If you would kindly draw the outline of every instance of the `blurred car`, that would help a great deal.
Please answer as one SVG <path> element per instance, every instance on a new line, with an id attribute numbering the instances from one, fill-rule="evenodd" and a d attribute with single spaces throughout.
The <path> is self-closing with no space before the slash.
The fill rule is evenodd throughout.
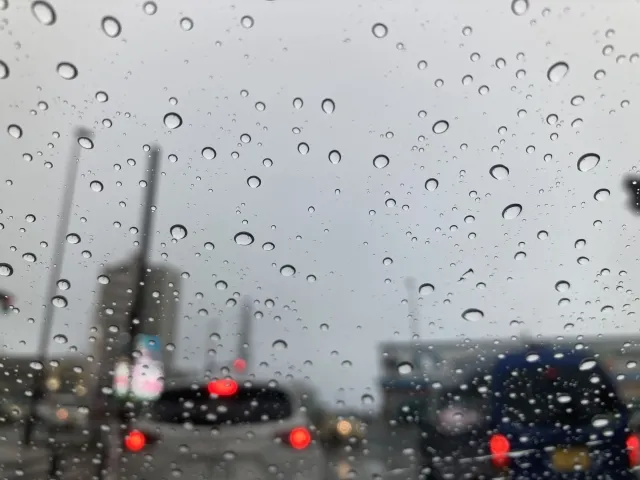
<path id="1" fill-rule="evenodd" d="M 531 479 L 554 478 L 570 479 L 609 478 L 613 479 L 632 478 L 631 469 L 637 465 L 640 457 L 640 441 L 628 428 L 628 411 L 616 392 L 614 383 L 597 361 L 577 351 L 539 346 L 502 356 L 473 368 L 432 398 L 420 424 L 421 432 L 420 456 L 423 476 L 428 479 L 499 478 Z"/>
<path id="2" fill-rule="evenodd" d="M 356 413 L 344 413 L 342 414 L 332 414 L 327 416 L 323 424 L 319 428 L 321 438 L 325 445 L 332 446 L 338 446 L 348 444 L 360 443 L 365 439 L 367 432 L 367 423 Z"/>
<path id="3" fill-rule="evenodd" d="M 88 409 L 81 405 L 80 401 L 72 394 L 66 394 L 62 395 L 51 395 L 38 404 L 36 408 L 36 417 L 51 430 L 58 431 L 70 431 L 83 429 L 88 427 Z"/>
<path id="4" fill-rule="evenodd" d="M 317 439 L 317 433 L 309 409 L 301 408 L 304 395 L 298 385 L 273 384 L 254 380 L 242 382 L 227 378 L 195 386 L 191 383 L 169 385 L 152 407 L 149 417 L 138 421 L 124 436 L 121 455 L 109 455 L 114 461 L 108 466 L 118 479 L 167 478 L 179 475 L 183 478 L 219 478 L 245 480 L 271 478 L 289 478 L 316 480 L 324 479 L 326 460 L 324 450 Z"/>

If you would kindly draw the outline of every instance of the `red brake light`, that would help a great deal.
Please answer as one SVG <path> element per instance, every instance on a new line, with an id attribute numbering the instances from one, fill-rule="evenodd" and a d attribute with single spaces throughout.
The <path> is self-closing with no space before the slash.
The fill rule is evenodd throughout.
<path id="1" fill-rule="evenodd" d="M 288 436 L 289 444 L 295 449 L 300 450 L 304 449 L 310 445 L 312 439 L 309 430 L 303 427 L 297 427 L 292 429 Z"/>
<path id="2" fill-rule="evenodd" d="M 510 443 L 506 436 L 499 434 L 492 436 L 489 443 L 490 452 L 492 456 L 492 462 L 495 466 L 499 468 L 503 468 L 507 466 L 509 462 Z"/>
<path id="3" fill-rule="evenodd" d="M 127 434 L 124 442 L 126 449 L 132 452 L 137 452 L 143 449 L 147 443 L 145 435 L 141 431 L 133 430 Z"/>
<path id="4" fill-rule="evenodd" d="M 244 372 L 246 368 L 246 362 L 247 361 L 242 358 L 238 358 L 234 360 L 233 365 L 234 369 L 238 372 Z"/>
<path id="5" fill-rule="evenodd" d="M 640 440 L 637 435 L 632 434 L 627 437 L 626 445 L 628 452 L 630 466 L 634 467 L 640 465 Z"/>
<path id="6" fill-rule="evenodd" d="M 220 380 L 216 380 L 210 381 L 207 388 L 209 393 L 213 395 L 224 396 L 231 396 L 235 394 L 238 390 L 238 386 L 237 382 L 231 379 L 222 379 Z"/>

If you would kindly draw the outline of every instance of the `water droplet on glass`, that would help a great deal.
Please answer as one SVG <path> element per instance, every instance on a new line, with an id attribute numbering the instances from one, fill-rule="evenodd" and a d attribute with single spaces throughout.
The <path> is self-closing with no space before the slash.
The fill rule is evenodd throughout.
<path id="1" fill-rule="evenodd" d="M 254 239 L 253 235 L 247 232 L 239 232 L 234 236 L 234 240 L 236 244 L 240 245 L 245 246 L 251 245 L 254 241 Z"/>
<path id="2" fill-rule="evenodd" d="M 478 309 L 472 308 L 465 310 L 462 314 L 462 318 L 468 321 L 472 322 L 476 322 L 480 320 L 484 317 L 484 313 L 480 310 Z"/>
<path id="3" fill-rule="evenodd" d="M 8 134 L 14 138 L 18 139 L 22 137 L 23 132 L 21 127 L 17 125 L 13 124 L 7 128 L 7 130 Z"/>
<path id="4" fill-rule="evenodd" d="M 498 69 L 501 69 L 505 67 L 506 66 L 506 62 L 505 59 L 500 57 L 496 59 L 495 64 Z"/>
<path id="5" fill-rule="evenodd" d="M 529 3 L 528 0 L 513 0 L 511 5 L 511 9 L 514 14 L 518 16 L 524 15 L 527 11 L 529 7 Z"/>
<path id="6" fill-rule="evenodd" d="M 444 120 L 440 120 L 434 124 L 432 128 L 433 132 L 437 134 L 441 134 L 447 131 L 449 127 L 449 123 L 448 122 Z"/>
<path id="7" fill-rule="evenodd" d="M 300 143 L 299 143 L 297 148 L 299 153 L 303 155 L 306 155 L 309 151 L 309 147 L 307 143 L 302 142 Z"/>
<path id="8" fill-rule="evenodd" d="M 213 243 L 211 242 L 207 242 L 204 244 L 204 248 L 209 251 L 214 250 L 215 247 Z"/>
<path id="9" fill-rule="evenodd" d="M 540 230 L 537 234 L 537 238 L 541 240 L 546 240 L 548 237 L 548 232 L 544 230 Z"/>
<path id="10" fill-rule="evenodd" d="M 87 149 L 93 149 L 94 147 L 93 141 L 90 138 L 86 137 L 79 137 L 78 139 L 78 143 L 82 148 Z"/>
<path id="11" fill-rule="evenodd" d="M 44 1 L 34 1 L 31 6 L 32 13 L 38 21 L 44 25 L 48 26 L 53 25 L 56 21 L 56 13 L 51 5 Z"/>
<path id="12" fill-rule="evenodd" d="M 555 287 L 556 291 L 563 293 L 569 290 L 570 288 L 570 283 L 566 281 L 563 280 L 556 282 Z"/>
<path id="13" fill-rule="evenodd" d="M 70 286 L 70 282 L 66 279 L 61 279 L 57 281 L 57 285 L 58 289 L 65 291 L 69 289 L 71 285 Z"/>
<path id="14" fill-rule="evenodd" d="M 285 265 L 280 268 L 280 273 L 284 276 L 288 277 L 293 276 L 296 272 L 295 268 L 293 266 L 289 265 Z"/>
<path id="15" fill-rule="evenodd" d="M 177 240 L 180 240 L 186 238 L 188 233 L 187 228 L 180 224 L 174 224 L 170 229 L 170 233 L 173 238 Z"/>
<path id="16" fill-rule="evenodd" d="M 97 278 L 98 283 L 105 285 L 110 283 L 110 280 L 108 276 L 104 275 L 99 275 Z"/>
<path id="17" fill-rule="evenodd" d="M 154 2 L 150 1 L 144 3 L 143 8 L 144 13 L 148 15 L 154 15 L 157 11 L 157 6 Z"/>
<path id="18" fill-rule="evenodd" d="M 36 255 L 28 252 L 29 253 L 24 253 L 22 256 L 23 260 L 24 260 L 29 263 L 34 263 L 37 259 Z"/>
<path id="19" fill-rule="evenodd" d="M 105 16 L 102 20 L 102 29 L 107 36 L 114 38 L 120 35 L 121 31 L 121 26 L 119 22 L 115 17 L 109 16 Z"/>
<path id="20" fill-rule="evenodd" d="M 569 70 L 569 65 L 565 62 L 558 62 L 549 67 L 547 74 L 547 78 L 552 82 L 556 83 L 562 80 L 567 74 Z"/>
<path id="21" fill-rule="evenodd" d="M 283 340 L 277 340 L 273 342 L 272 347 L 273 348 L 276 350 L 284 350 L 288 348 L 288 347 L 287 343 Z"/>
<path id="22" fill-rule="evenodd" d="M 57 295 L 59 296 L 54 296 L 51 300 L 52 304 L 56 307 L 59 308 L 63 308 L 67 306 L 68 304 L 67 299 L 63 296 Z"/>
<path id="23" fill-rule="evenodd" d="M 298 97 L 296 98 L 294 98 L 293 103 L 294 108 L 299 109 L 301 109 L 302 108 L 304 103 L 302 99 Z"/>
<path id="24" fill-rule="evenodd" d="M 5 79 L 9 76 L 10 72 L 9 68 L 4 61 L 0 61 L 0 79 Z"/>
<path id="25" fill-rule="evenodd" d="M 388 33 L 388 29 L 385 24 L 379 23 L 377 23 L 373 25 L 372 30 L 373 35 L 377 38 L 384 38 Z"/>
<path id="26" fill-rule="evenodd" d="M 466 86 L 470 85 L 473 81 L 473 77 L 470 75 L 465 75 L 462 79 L 462 85 Z"/>
<path id="27" fill-rule="evenodd" d="M 63 79 L 68 80 L 75 79 L 78 74 L 77 68 L 73 64 L 66 62 L 62 62 L 57 65 L 57 72 Z"/>
<path id="28" fill-rule="evenodd" d="M 428 65 L 426 61 L 424 60 L 420 60 L 417 65 L 418 69 L 421 70 L 422 70 L 426 69 Z"/>
<path id="29" fill-rule="evenodd" d="M 374 398 L 372 395 L 368 394 L 364 394 L 361 398 L 361 403 L 364 405 L 372 405 L 374 402 Z"/>
<path id="30" fill-rule="evenodd" d="M 187 17 L 183 17 L 180 21 L 180 25 L 183 30 L 185 31 L 189 31 L 193 28 L 194 24 L 192 20 L 191 19 Z"/>
<path id="31" fill-rule="evenodd" d="M 329 154 L 328 156 L 329 160 L 332 164 L 336 164 L 340 163 L 341 159 L 341 155 L 339 151 L 335 150 L 332 150 Z"/>
<path id="32" fill-rule="evenodd" d="M 261 185 L 261 181 L 259 177 L 255 176 L 249 176 L 247 180 L 247 184 L 252 188 L 257 188 Z"/>
<path id="33" fill-rule="evenodd" d="M 373 160 L 373 164 L 376 168 L 381 169 L 382 169 L 388 166 L 390 161 L 388 157 L 385 155 L 377 155 Z"/>
<path id="34" fill-rule="evenodd" d="M 397 365 L 398 372 L 402 375 L 406 375 L 412 372 L 413 368 L 413 365 L 409 362 L 402 362 Z"/>
<path id="35" fill-rule="evenodd" d="M 464 28 L 463 26 L 462 32 L 463 36 L 469 36 L 471 35 L 473 31 L 471 27 L 469 26 L 465 26 Z"/>
<path id="36" fill-rule="evenodd" d="M 170 129 L 174 129 L 179 128 L 182 124 L 182 118 L 176 113 L 172 112 L 167 114 L 164 117 L 164 125 Z"/>
<path id="37" fill-rule="evenodd" d="M 103 103 L 108 101 L 108 95 L 106 92 L 102 91 L 98 91 L 97 93 L 96 91 L 95 97 L 98 102 Z"/>
<path id="38" fill-rule="evenodd" d="M 69 341 L 68 340 L 66 336 L 61 334 L 58 334 L 53 337 L 54 342 L 60 344 L 65 344 Z"/>
<path id="39" fill-rule="evenodd" d="M 577 263 L 580 265 L 586 265 L 590 262 L 589 258 L 582 256 L 577 259 Z"/>
<path id="40" fill-rule="evenodd" d="M 434 191 L 438 188 L 439 184 L 438 180 L 434 178 L 431 178 L 425 181 L 425 188 L 429 191 Z"/>
<path id="41" fill-rule="evenodd" d="M 586 245 L 586 240 L 582 239 L 579 239 L 575 242 L 574 247 L 577 249 L 581 249 L 585 247 Z"/>
<path id="42" fill-rule="evenodd" d="M 249 29 L 253 27 L 254 25 L 254 21 L 253 17 L 246 15 L 241 18 L 241 24 L 243 28 Z"/>
<path id="43" fill-rule="evenodd" d="M 490 174 L 494 179 L 501 180 L 507 178 L 509 175 L 509 170 L 506 166 L 499 164 L 492 166 L 490 170 Z"/>
<path id="44" fill-rule="evenodd" d="M 317 279 L 317 277 L 315 275 L 311 274 L 306 277 L 307 281 L 307 282 L 311 283 L 315 283 Z"/>
<path id="45" fill-rule="evenodd" d="M 74 233 L 71 233 L 66 236 L 66 238 L 67 242 L 71 244 L 79 244 L 81 241 L 81 239 L 79 235 Z"/>
<path id="46" fill-rule="evenodd" d="M 604 201 L 608 199 L 610 195 L 610 191 L 607 189 L 598 189 L 594 194 L 594 199 L 597 201 Z"/>
<path id="47" fill-rule="evenodd" d="M 428 295 L 434 292 L 435 291 L 435 287 L 431 284 L 427 283 L 425 283 L 419 286 L 419 294 L 422 295 Z"/>
<path id="48" fill-rule="evenodd" d="M 600 156 L 594 153 L 588 153 L 581 156 L 577 162 L 577 166 L 578 170 L 582 172 L 586 172 L 591 170 L 597 166 L 600 160 Z"/>
<path id="49" fill-rule="evenodd" d="M 604 70 L 600 69 L 601 70 L 597 70 L 594 74 L 594 78 L 597 80 L 601 80 L 606 76 L 606 72 Z"/>
<path id="50" fill-rule="evenodd" d="M 383 265 L 388 266 L 392 264 L 393 264 L 393 260 L 389 257 L 385 257 L 383 260 Z"/>
<path id="51" fill-rule="evenodd" d="M 261 112 L 265 110 L 266 109 L 266 105 L 262 102 L 256 102 L 255 104 L 255 108 L 256 110 Z"/>
<path id="52" fill-rule="evenodd" d="M 275 245 L 271 242 L 266 242 L 262 245 L 262 249 L 266 251 L 270 251 L 274 249 L 275 247 Z"/>
<path id="53" fill-rule="evenodd" d="M 202 149 L 201 153 L 202 157 L 206 159 L 207 160 L 211 160 L 215 158 L 217 154 L 215 150 L 210 147 L 206 147 Z"/>
<path id="54" fill-rule="evenodd" d="M 6 263 L 0 263 L 0 276 L 4 276 L 7 277 L 13 275 L 13 268 L 10 264 Z"/>
<path id="55" fill-rule="evenodd" d="M 327 98 L 323 100 L 321 106 L 323 111 L 327 114 L 332 114 L 335 110 L 335 104 L 332 100 Z"/>
<path id="56" fill-rule="evenodd" d="M 218 290 L 225 290 L 228 288 L 228 284 L 224 281 L 217 281 L 215 285 Z"/>
<path id="57" fill-rule="evenodd" d="M 502 217 L 507 220 L 515 219 L 515 218 L 519 216 L 522 210 L 522 206 L 519 204 L 512 204 L 508 206 L 502 211 Z"/>

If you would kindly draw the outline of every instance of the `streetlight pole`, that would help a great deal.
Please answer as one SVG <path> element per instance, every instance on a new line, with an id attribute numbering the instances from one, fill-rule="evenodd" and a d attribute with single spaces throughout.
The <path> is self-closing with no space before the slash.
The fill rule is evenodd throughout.
<path id="1" fill-rule="evenodd" d="M 57 225 L 54 242 L 54 249 L 47 287 L 43 320 L 38 345 L 37 360 L 42 367 L 39 373 L 34 376 L 33 391 L 30 399 L 27 417 L 25 421 L 23 435 L 23 442 L 25 446 L 30 445 L 32 441 L 37 405 L 44 395 L 45 391 L 46 364 L 48 353 L 48 348 L 53 326 L 54 313 L 52 299 L 56 294 L 57 282 L 60 278 L 66 243 L 65 238 L 67 234 L 72 207 L 81 150 L 78 139 L 82 137 L 91 138 L 91 132 L 83 127 L 78 127 L 75 132 L 76 139 L 71 157 L 68 162 L 65 184 L 65 189 L 57 221 Z"/>

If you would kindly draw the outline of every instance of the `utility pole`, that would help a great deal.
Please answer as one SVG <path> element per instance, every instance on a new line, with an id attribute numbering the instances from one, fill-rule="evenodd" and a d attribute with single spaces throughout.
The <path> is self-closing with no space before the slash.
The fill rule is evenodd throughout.
<path id="1" fill-rule="evenodd" d="M 251 351 L 252 347 L 251 342 L 251 338 L 253 318 L 253 307 L 252 300 L 249 296 L 245 296 L 243 299 L 240 316 L 240 321 L 238 341 L 237 357 L 234 361 L 234 369 L 242 373 L 248 369 L 251 358 Z"/>
<path id="2" fill-rule="evenodd" d="M 37 403 L 44 397 L 45 391 L 46 366 L 49 344 L 52 334 L 54 312 L 52 299 L 56 296 L 57 282 L 60 277 L 66 244 L 66 237 L 72 208 L 81 149 L 78 139 L 82 137 L 91 138 L 91 132 L 81 127 L 76 129 L 71 157 L 68 162 L 63 197 L 58 216 L 54 242 L 54 248 L 45 297 L 45 303 L 43 319 L 38 345 L 37 362 L 42 365 L 42 369 L 34 376 L 33 389 L 28 408 L 28 414 L 24 424 L 23 442 L 25 446 L 31 445 L 35 423 Z"/>

